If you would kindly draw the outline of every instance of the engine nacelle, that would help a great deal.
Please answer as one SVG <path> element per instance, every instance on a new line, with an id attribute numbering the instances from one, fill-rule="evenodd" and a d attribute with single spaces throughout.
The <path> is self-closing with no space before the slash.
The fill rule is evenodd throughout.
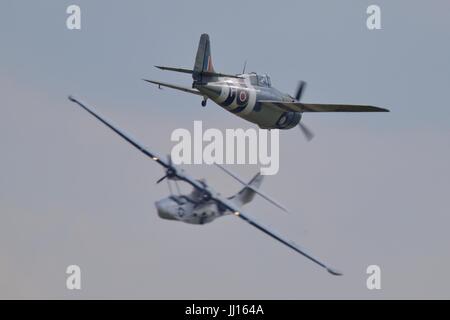
<path id="1" fill-rule="evenodd" d="M 290 129 L 298 125 L 302 117 L 302 114 L 298 112 L 284 112 L 277 121 L 276 126 L 279 129 Z"/>

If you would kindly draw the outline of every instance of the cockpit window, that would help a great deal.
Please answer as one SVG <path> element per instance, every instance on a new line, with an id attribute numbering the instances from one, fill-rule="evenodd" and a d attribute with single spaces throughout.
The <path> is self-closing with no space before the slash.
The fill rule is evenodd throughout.
<path id="1" fill-rule="evenodd" d="M 253 74 L 249 76 L 251 85 L 258 85 L 257 76 Z"/>
<path id="2" fill-rule="evenodd" d="M 264 87 L 269 87 L 271 86 L 270 79 L 267 75 L 258 75 L 257 77 L 258 81 L 258 85 Z"/>

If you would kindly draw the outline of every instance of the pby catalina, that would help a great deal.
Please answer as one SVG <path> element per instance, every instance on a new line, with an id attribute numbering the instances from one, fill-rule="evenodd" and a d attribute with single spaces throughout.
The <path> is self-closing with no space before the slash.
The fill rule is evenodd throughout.
<path id="1" fill-rule="evenodd" d="M 170 187 L 170 181 L 182 181 L 187 183 L 193 187 L 191 194 L 178 195 L 172 194 L 168 197 L 158 201 L 155 203 L 158 214 L 163 219 L 179 221 L 192 224 L 204 224 L 226 215 L 234 215 L 304 256 L 326 270 L 333 275 L 341 275 L 341 273 L 333 269 L 311 256 L 298 246 L 292 242 L 286 240 L 281 236 L 270 230 L 257 222 L 248 214 L 241 209 L 243 205 L 253 200 L 256 193 L 278 207 L 286 211 L 283 207 L 267 196 L 258 190 L 264 176 L 258 174 L 247 184 L 223 167 L 219 167 L 243 184 L 244 188 L 234 195 L 227 198 L 222 196 L 211 188 L 204 180 L 198 180 L 194 179 L 173 165 L 170 158 L 166 160 L 157 155 L 132 138 L 127 134 L 114 126 L 107 120 L 92 109 L 87 106 L 73 97 L 69 97 L 69 100 L 75 103 L 84 109 L 148 157 L 152 159 L 163 167 L 166 171 L 164 176 L 156 182 L 160 183 L 166 178 Z"/>
<path id="2" fill-rule="evenodd" d="M 283 93 L 274 88 L 268 75 L 261 75 L 254 73 L 245 73 L 245 66 L 242 74 L 233 75 L 216 72 L 213 67 L 211 53 L 209 36 L 203 33 L 200 38 L 198 49 L 193 69 L 177 68 L 162 66 L 155 66 L 159 69 L 192 74 L 193 79 L 192 88 L 180 86 L 173 84 L 144 79 L 142 80 L 155 84 L 159 87 L 163 86 L 202 96 L 202 106 L 206 106 L 207 100 L 210 99 L 226 110 L 246 120 L 256 124 L 263 129 L 289 129 L 298 125 L 308 140 L 312 139 L 313 133 L 300 121 L 304 112 L 388 112 L 389 110 L 377 107 L 364 105 L 324 104 L 315 104 L 299 102 L 306 83 L 301 81 L 294 96 Z"/>

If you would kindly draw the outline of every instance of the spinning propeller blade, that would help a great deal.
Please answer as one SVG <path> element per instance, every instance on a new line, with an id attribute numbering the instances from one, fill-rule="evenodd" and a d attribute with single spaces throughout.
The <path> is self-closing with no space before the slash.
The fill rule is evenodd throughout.
<path id="1" fill-rule="evenodd" d="M 306 86 L 306 82 L 304 81 L 300 81 L 298 85 L 297 90 L 295 95 L 295 99 L 298 101 L 300 100 L 303 93 L 303 91 Z"/>
<path id="2" fill-rule="evenodd" d="M 156 184 L 158 184 L 165 180 L 168 176 L 167 174 L 165 175 L 161 178 L 158 180 L 157 180 Z"/>
<path id="3" fill-rule="evenodd" d="M 158 184 L 165 180 L 167 178 L 172 178 L 176 176 L 176 171 L 174 167 L 172 161 L 171 156 L 169 153 L 167 156 L 167 160 L 168 166 L 166 172 L 166 173 L 163 177 L 158 180 L 157 180 L 156 184 Z"/>
<path id="4" fill-rule="evenodd" d="M 313 139 L 314 135 L 314 134 L 303 122 L 299 122 L 299 127 L 302 132 L 307 140 L 307 141 L 311 141 Z M 300 81 L 298 85 L 297 90 L 295 95 L 295 99 L 299 102 L 303 94 L 303 92 L 306 87 L 306 82 L 304 81 Z"/>
<path id="5" fill-rule="evenodd" d="M 300 122 L 299 125 L 299 127 L 302 132 L 307 140 L 307 141 L 311 141 L 313 139 L 314 135 L 314 133 L 302 122 Z"/>

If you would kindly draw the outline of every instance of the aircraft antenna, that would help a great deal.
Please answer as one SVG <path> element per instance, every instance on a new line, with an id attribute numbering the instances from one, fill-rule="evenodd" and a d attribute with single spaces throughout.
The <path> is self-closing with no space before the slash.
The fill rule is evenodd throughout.
<path id="1" fill-rule="evenodd" d="M 246 66 L 247 64 L 247 60 L 245 60 L 243 68 L 242 74 L 245 74 Z"/>

